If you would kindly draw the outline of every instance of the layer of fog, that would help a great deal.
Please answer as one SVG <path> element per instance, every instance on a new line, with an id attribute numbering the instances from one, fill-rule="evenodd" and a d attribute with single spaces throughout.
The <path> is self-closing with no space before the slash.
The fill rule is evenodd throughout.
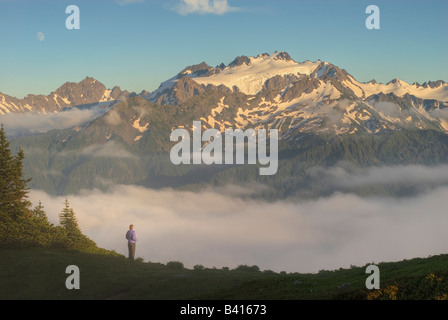
<path id="1" fill-rule="evenodd" d="M 75 211 L 82 231 L 100 246 L 127 255 L 125 234 L 130 223 L 134 224 L 138 239 L 136 256 L 152 262 L 182 261 L 188 269 L 199 263 L 207 267 L 235 267 L 242 264 L 259 266 L 263 270 L 295 272 L 316 272 L 323 269 L 331 270 L 352 265 L 362 266 L 370 262 L 395 261 L 444 253 L 448 252 L 448 216 L 446 208 L 448 189 L 446 185 L 414 198 L 364 198 L 351 194 L 336 193 L 329 197 L 300 202 L 288 201 L 267 202 L 260 200 L 246 200 L 238 197 L 239 192 L 245 192 L 244 188 L 237 186 L 206 190 L 196 193 L 169 189 L 153 190 L 135 186 L 116 185 L 111 191 L 86 190 L 76 195 L 67 196 L 71 206 Z M 51 221 L 58 225 L 58 214 L 62 210 L 65 197 L 53 197 L 40 190 L 31 190 L 30 199 L 34 204 L 41 200 Z"/>
<path id="2" fill-rule="evenodd" d="M 75 126 L 81 126 L 92 121 L 106 112 L 111 109 L 106 107 L 108 103 L 101 103 L 90 108 L 81 109 L 77 108 L 69 109 L 55 113 L 37 113 L 33 112 L 21 113 L 11 113 L 0 115 L 0 123 L 3 123 L 6 133 L 10 136 L 15 137 L 30 134 L 44 133 L 54 129 L 64 129 L 71 128 Z"/>
<path id="3" fill-rule="evenodd" d="M 444 164 L 429 166 L 422 165 L 392 166 L 380 166 L 364 168 L 354 167 L 349 161 L 342 161 L 331 167 L 313 167 L 308 170 L 310 177 L 320 183 L 336 189 L 339 187 L 355 188 L 364 186 L 381 185 L 398 185 L 418 187 L 421 192 L 427 191 L 435 187 L 446 185 L 448 186 L 448 165 Z"/>

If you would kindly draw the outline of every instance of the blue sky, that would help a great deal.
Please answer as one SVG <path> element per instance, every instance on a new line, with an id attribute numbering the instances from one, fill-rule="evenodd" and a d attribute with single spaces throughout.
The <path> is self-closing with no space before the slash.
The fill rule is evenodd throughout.
<path id="1" fill-rule="evenodd" d="M 186 66 L 204 61 L 210 65 L 227 64 L 240 55 L 254 56 L 266 52 L 287 51 L 295 61 L 322 59 L 345 69 L 360 81 L 368 81 L 374 78 L 379 82 L 387 82 L 397 77 L 410 83 L 441 79 L 448 82 L 448 26 L 446 19 L 448 12 L 448 1 L 444 0 L 368 0 L 294 0 L 126 0 L 0 0 L 0 92 L 20 98 L 29 93 L 48 94 L 67 81 L 77 82 L 90 75 L 111 88 L 116 85 L 130 91 L 155 90 L 161 82 L 176 74 Z M 376 4 L 380 10 L 380 30 L 368 30 L 365 26 L 366 6 Z M 65 25 L 66 17 L 65 8 L 70 5 L 77 5 L 80 10 L 80 30 L 68 30 Z M 44 39 L 38 40 L 37 32 L 43 33 Z"/>

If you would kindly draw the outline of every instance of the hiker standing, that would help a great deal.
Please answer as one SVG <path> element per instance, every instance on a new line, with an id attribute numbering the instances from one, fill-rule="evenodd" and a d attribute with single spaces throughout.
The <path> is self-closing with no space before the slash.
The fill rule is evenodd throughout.
<path id="1" fill-rule="evenodd" d="M 134 232 L 133 227 L 132 223 L 129 227 L 129 229 L 126 234 L 126 238 L 128 241 L 129 258 L 130 260 L 134 260 L 135 250 L 136 244 L 136 240 L 137 242 L 135 231 Z"/>

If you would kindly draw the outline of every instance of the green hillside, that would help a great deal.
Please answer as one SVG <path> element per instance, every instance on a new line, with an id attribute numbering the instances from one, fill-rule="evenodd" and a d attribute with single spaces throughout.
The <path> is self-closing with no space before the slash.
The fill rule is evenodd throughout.
<path id="1" fill-rule="evenodd" d="M 210 269 L 197 266 L 193 269 L 185 269 L 181 262 L 170 262 L 166 264 L 138 261 L 130 261 L 122 256 L 106 254 L 91 254 L 75 250 L 44 248 L 33 248 L 11 249 L 1 248 L 0 253 L 0 299 L 100 299 L 201 300 L 308 300 L 347 299 L 366 300 L 370 299 L 405 300 L 448 299 L 448 254 L 379 264 L 381 284 L 379 289 L 367 290 L 365 286 L 367 275 L 365 271 L 366 266 L 330 271 L 323 270 L 316 274 L 280 273 L 259 270 L 257 266 L 248 266 L 242 265 L 234 269 Z M 65 272 L 68 265 L 77 265 L 80 271 L 80 289 L 66 289 L 65 282 L 68 276 Z"/>

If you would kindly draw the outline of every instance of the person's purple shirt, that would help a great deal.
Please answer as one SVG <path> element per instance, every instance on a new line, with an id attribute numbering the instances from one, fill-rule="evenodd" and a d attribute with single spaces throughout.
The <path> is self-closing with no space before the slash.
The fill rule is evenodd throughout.
<path id="1" fill-rule="evenodd" d="M 126 239 L 128 239 L 128 242 L 135 243 L 137 241 L 135 231 L 131 229 L 132 230 L 128 230 L 126 234 Z"/>

